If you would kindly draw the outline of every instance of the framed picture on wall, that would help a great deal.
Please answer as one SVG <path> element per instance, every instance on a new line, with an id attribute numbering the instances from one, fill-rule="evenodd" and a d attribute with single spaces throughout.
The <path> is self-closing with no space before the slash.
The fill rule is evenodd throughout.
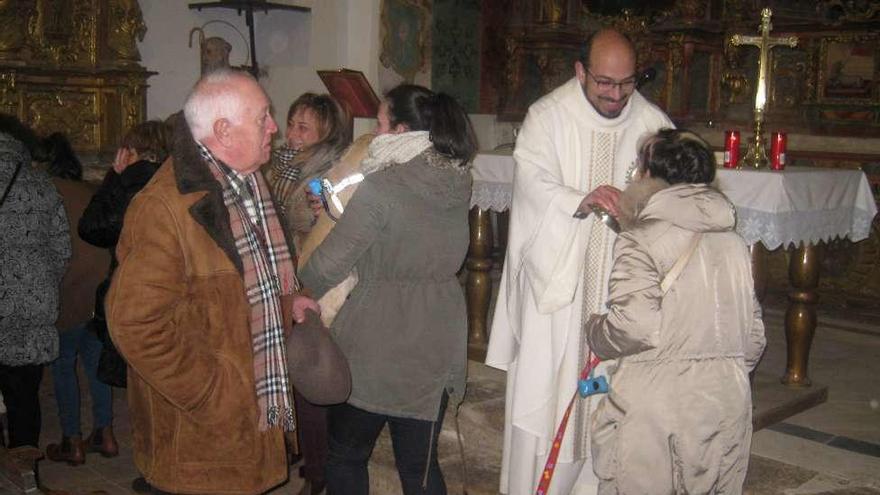
<path id="1" fill-rule="evenodd" d="M 880 37 L 876 34 L 837 36 L 820 39 L 819 68 L 817 94 L 817 100 L 821 103 L 869 104 L 880 101 Z"/>
<path id="2" fill-rule="evenodd" d="M 390 68 L 399 74 L 408 82 L 413 82 L 416 73 L 420 72 L 427 62 L 427 52 L 430 35 L 429 10 L 426 0 L 382 0 L 381 23 L 382 49 L 380 60 L 385 67 Z"/>

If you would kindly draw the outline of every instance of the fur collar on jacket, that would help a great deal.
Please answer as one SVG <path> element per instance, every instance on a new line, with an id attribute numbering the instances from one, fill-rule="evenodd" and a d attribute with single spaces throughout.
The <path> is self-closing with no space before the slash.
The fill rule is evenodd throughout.
<path id="1" fill-rule="evenodd" d="M 622 193 L 618 205 L 620 213 L 618 220 L 623 231 L 632 230 L 637 223 L 656 220 L 668 222 L 680 228 L 694 232 L 720 232 L 734 229 L 736 218 L 734 206 L 720 191 L 708 184 L 693 184 L 687 183 L 671 185 L 660 179 L 644 178 L 634 182 Z"/>
<path id="2" fill-rule="evenodd" d="M 208 165 L 202 158 L 197 145 L 185 120 L 183 112 L 179 113 L 173 125 L 174 135 L 171 156 L 176 183 L 179 193 L 186 194 L 204 191 L 208 193 L 192 205 L 189 210 L 194 219 L 205 228 L 211 237 L 226 254 L 236 267 L 239 273 L 243 273 L 242 261 L 235 246 L 234 238 L 229 221 L 228 210 L 223 201 L 221 186 L 213 176 Z"/>
<path id="3" fill-rule="evenodd" d="M 656 193 L 671 186 L 667 182 L 661 179 L 647 177 L 632 182 L 623 192 L 620 197 L 618 204 L 619 214 L 618 220 L 622 231 L 630 230 L 634 225 L 639 214 L 645 207 L 652 196 Z"/>

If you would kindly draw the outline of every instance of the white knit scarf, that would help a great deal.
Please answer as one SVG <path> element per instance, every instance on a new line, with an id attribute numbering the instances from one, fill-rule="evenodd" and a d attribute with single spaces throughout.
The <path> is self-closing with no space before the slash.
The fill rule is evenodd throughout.
<path id="1" fill-rule="evenodd" d="M 398 134 L 382 134 L 375 137 L 369 145 L 367 157 L 362 162 L 360 173 L 368 175 L 395 164 L 407 163 L 433 145 L 428 131 L 411 131 Z"/>

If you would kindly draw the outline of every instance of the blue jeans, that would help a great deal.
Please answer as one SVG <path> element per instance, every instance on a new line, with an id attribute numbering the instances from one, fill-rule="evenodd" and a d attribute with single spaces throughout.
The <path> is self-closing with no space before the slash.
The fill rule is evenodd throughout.
<path id="1" fill-rule="evenodd" d="M 329 450 L 326 473 L 328 495 L 368 495 L 369 489 L 368 462 L 376 441 L 386 422 L 389 426 L 396 465 L 404 495 L 445 495 L 447 491 L 437 457 L 437 444 L 448 399 L 444 392 L 437 420 L 433 422 L 372 413 L 346 404 L 329 407 L 328 412 Z"/>
<path id="2" fill-rule="evenodd" d="M 96 376 L 102 345 L 94 333 L 88 329 L 87 322 L 60 332 L 60 347 L 59 358 L 51 364 L 54 386 L 62 432 L 65 437 L 81 435 L 80 422 L 80 391 L 76 367 L 77 355 L 80 356 L 89 384 L 92 402 L 93 428 L 97 429 L 112 425 L 112 392 L 110 386 L 98 380 Z"/>

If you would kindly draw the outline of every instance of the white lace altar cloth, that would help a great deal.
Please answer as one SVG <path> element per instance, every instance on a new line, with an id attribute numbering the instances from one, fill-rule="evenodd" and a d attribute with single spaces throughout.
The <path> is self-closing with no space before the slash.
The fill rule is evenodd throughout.
<path id="1" fill-rule="evenodd" d="M 481 209 L 501 212 L 509 209 L 511 201 L 512 186 L 514 171 L 514 161 L 510 151 L 500 151 L 498 152 L 481 152 L 475 157 L 471 171 L 473 179 L 473 189 L 471 201 L 471 207 L 477 206 Z"/>
<path id="2" fill-rule="evenodd" d="M 870 234 L 872 221 L 878 210 L 865 174 L 859 170 L 828 169 L 807 167 L 792 167 L 780 172 L 765 170 L 718 170 L 717 185 L 735 205 L 737 210 L 737 230 L 750 245 L 760 241 L 769 249 L 795 246 L 803 242 L 813 244 L 838 238 L 849 238 L 853 243 L 867 238 Z"/>
<path id="3" fill-rule="evenodd" d="M 716 185 L 735 205 L 737 212 L 737 230 L 750 245 L 760 241 L 769 249 L 796 246 L 802 242 L 813 243 L 840 238 L 848 238 L 855 243 L 870 236 L 872 221 L 878 210 L 866 177 L 863 171 L 804 167 L 791 167 L 783 171 L 717 169 Z M 473 186 L 471 205 L 485 210 L 504 211 L 510 207 L 514 162 L 509 152 L 484 152 L 477 155 L 472 168 Z"/>

